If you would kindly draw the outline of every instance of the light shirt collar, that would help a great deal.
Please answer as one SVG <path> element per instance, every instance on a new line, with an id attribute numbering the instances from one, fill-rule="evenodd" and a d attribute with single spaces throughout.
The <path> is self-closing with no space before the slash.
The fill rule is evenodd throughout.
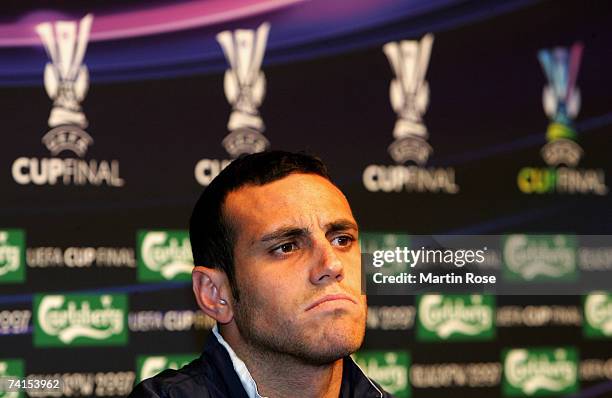
<path id="1" fill-rule="evenodd" d="M 249 398 L 267 398 L 261 396 L 258 392 L 256 383 L 252 377 L 245 364 L 236 354 L 233 350 L 220 334 L 216 323 L 212 330 L 212 331 L 220 344 L 227 350 L 233 365 L 233 367 L 237 374 Z"/>
<path id="2" fill-rule="evenodd" d="M 267 398 L 260 395 L 258 392 L 256 383 L 250 374 L 244 362 L 240 359 L 229 345 L 219 333 L 217 324 L 216 323 L 212 330 L 212 331 L 220 344 L 227 350 L 235 370 L 249 398 Z M 383 393 L 377 387 L 353 359 L 352 357 L 348 357 L 355 365 L 372 386 L 379 394 L 381 398 L 383 397 Z"/>

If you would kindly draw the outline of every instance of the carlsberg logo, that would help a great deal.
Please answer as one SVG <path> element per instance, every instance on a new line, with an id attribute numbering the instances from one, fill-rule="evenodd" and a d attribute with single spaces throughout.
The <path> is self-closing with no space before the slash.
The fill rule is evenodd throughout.
<path id="1" fill-rule="evenodd" d="M 495 305 L 493 296 L 485 295 L 445 295 L 429 294 L 417 297 L 417 338 L 422 341 L 463 340 L 485 340 L 493 338 L 495 334 L 494 327 L 494 317 Z"/>
<path id="2" fill-rule="evenodd" d="M 503 361 L 504 369 L 503 391 L 506 396 L 540 396 L 572 393 L 578 391 L 578 356 L 575 348 L 542 348 L 538 349 L 510 349 L 505 352 Z"/>
<path id="3" fill-rule="evenodd" d="M 586 337 L 602 338 L 603 337 L 612 337 L 612 294 L 608 293 L 592 293 L 584 297 L 584 333 Z"/>
<path id="4" fill-rule="evenodd" d="M 138 276 L 140 281 L 190 280 L 193 267 L 193 261 L 189 236 L 187 231 L 152 231 L 144 230 L 138 232 Z"/>
<path id="5" fill-rule="evenodd" d="M 15 379 L 19 379 L 24 377 L 24 361 L 20 359 L 0 359 L 0 398 L 21 398 L 23 395 L 23 393 L 15 390 L 9 392 L 5 391 L 8 389 L 8 378 Z"/>
<path id="6" fill-rule="evenodd" d="M 23 282 L 25 279 L 25 234 L 23 230 L 9 229 L 11 230 L 0 230 L 0 283 L 6 283 Z"/>
<path id="7" fill-rule="evenodd" d="M 184 355 L 169 355 L 147 356 L 139 356 L 137 359 L 137 377 L 138 375 L 137 383 L 143 380 L 154 376 L 167 369 L 178 369 L 186 365 L 198 356 L 196 354 L 188 354 Z"/>
<path id="8" fill-rule="evenodd" d="M 518 235 L 505 236 L 503 243 L 504 276 L 510 280 L 522 280 L 527 281 L 553 279 L 572 280 L 577 277 L 577 248 L 576 237 L 571 235 Z"/>
<path id="9" fill-rule="evenodd" d="M 95 295 L 67 294 L 65 295 L 35 295 L 34 309 L 35 313 L 34 338 L 34 344 L 38 347 L 54 346 L 103 345 L 122 345 L 127 343 L 127 296 L 123 294 L 109 294 Z"/>
<path id="10" fill-rule="evenodd" d="M 388 352 L 382 351 L 362 351 L 352 355 L 355 361 L 367 376 L 381 385 L 388 392 L 399 398 L 406 398 L 410 396 L 410 387 L 408 381 L 409 356 L 407 352 L 397 351 L 392 351 Z"/>

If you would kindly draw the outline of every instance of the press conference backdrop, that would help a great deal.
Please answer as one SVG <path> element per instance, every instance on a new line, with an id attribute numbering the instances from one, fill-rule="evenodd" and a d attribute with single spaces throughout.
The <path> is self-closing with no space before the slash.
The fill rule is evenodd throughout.
<path id="1" fill-rule="evenodd" d="M 125 396 L 136 382 L 169 367 L 178 367 L 197 356 L 214 322 L 197 310 L 190 288 L 191 257 L 187 229 L 189 214 L 202 189 L 237 155 L 266 149 L 307 150 L 322 157 L 350 202 L 363 232 L 361 244 L 371 250 L 407 245 L 415 234 L 484 234 L 514 237 L 523 243 L 513 250 L 536 253 L 538 262 L 563 271 L 547 273 L 529 262 L 498 260 L 498 267 L 511 267 L 525 287 L 535 274 L 548 283 L 564 283 L 566 273 L 609 271 L 612 267 L 612 244 L 589 251 L 580 247 L 580 235 L 612 235 L 610 188 L 612 139 L 612 36 L 610 3 L 590 1 L 332 1 L 328 0 L 136 1 L 44 1 L 4 3 L 0 26 L 0 117 L 3 137 L 0 152 L 0 375 L 62 378 L 64 388 L 32 396 Z M 419 295 L 370 297 L 365 344 L 355 357 L 365 372 L 398 397 L 612 396 L 612 295 L 606 291 L 576 296 Z"/>

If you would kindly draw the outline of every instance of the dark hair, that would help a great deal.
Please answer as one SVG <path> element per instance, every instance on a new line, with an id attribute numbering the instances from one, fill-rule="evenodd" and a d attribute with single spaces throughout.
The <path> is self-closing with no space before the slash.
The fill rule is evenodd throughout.
<path id="1" fill-rule="evenodd" d="M 225 199 L 229 193 L 247 185 L 255 185 L 260 186 L 283 178 L 293 173 L 317 174 L 331 181 L 326 167 L 321 160 L 317 157 L 303 153 L 294 153 L 282 151 L 271 151 L 241 156 L 229 164 L 210 184 L 202 193 L 193 210 L 190 220 L 189 228 L 191 245 L 195 264 L 209 267 L 222 269 L 227 275 L 234 297 L 238 300 L 238 291 L 236 286 L 233 253 L 235 241 L 231 223 L 224 217 L 223 206 Z"/>

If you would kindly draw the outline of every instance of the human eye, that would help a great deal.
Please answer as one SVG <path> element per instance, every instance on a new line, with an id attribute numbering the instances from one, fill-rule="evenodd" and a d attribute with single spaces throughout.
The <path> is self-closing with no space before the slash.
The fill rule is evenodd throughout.
<path id="1" fill-rule="evenodd" d="M 351 245 L 355 240 L 352 236 L 348 235 L 341 235 L 332 239 L 332 245 L 338 246 L 341 247 L 347 247 Z"/>
<path id="2" fill-rule="evenodd" d="M 283 255 L 288 254 L 297 250 L 298 248 L 297 244 L 294 242 L 287 242 L 282 244 L 281 244 L 271 249 L 271 254 L 278 255 Z"/>

